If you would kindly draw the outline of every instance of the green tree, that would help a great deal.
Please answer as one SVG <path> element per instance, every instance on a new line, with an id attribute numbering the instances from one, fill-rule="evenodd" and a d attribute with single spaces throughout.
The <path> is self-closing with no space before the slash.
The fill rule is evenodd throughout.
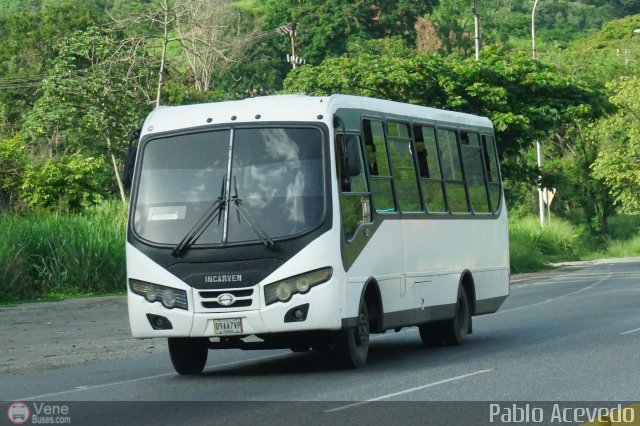
<path id="1" fill-rule="evenodd" d="M 27 166 L 21 186 L 21 197 L 27 205 L 33 208 L 61 208 L 76 211 L 101 203 L 109 194 L 108 187 L 108 175 L 104 172 L 108 169 L 103 158 L 97 157 L 85 156 L 79 153 L 70 155 L 66 155 L 56 159 L 47 159 L 41 164 L 35 165 L 31 164 Z"/>
<path id="2" fill-rule="evenodd" d="M 564 46 L 556 45 L 556 47 L 547 49 L 541 56 L 543 60 L 555 64 L 564 74 L 573 76 L 594 85 L 604 87 L 608 82 L 623 76 L 632 76 L 640 74 L 640 37 L 633 36 L 633 30 L 640 27 L 640 15 L 634 15 L 606 23 L 600 31 Z"/>
<path id="3" fill-rule="evenodd" d="M 88 157 L 109 158 L 113 167 L 114 183 L 118 184 L 123 202 L 124 194 L 119 175 L 119 160 L 132 130 L 139 127 L 144 115 L 150 109 L 146 89 L 150 77 L 147 69 L 131 66 L 130 57 L 120 56 L 118 40 L 112 35 L 97 28 L 90 29 L 72 34 L 58 45 L 59 54 L 50 75 L 43 83 L 39 90 L 40 95 L 32 111 L 25 116 L 22 133 L 26 141 L 43 157 L 57 159 L 72 153 L 82 153 Z"/>
<path id="4" fill-rule="evenodd" d="M 543 147 L 542 186 L 548 188 L 556 188 L 557 192 L 552 206 L 555 213 L 565 217 L 573 222 L 581 222 L 587 225 L 592 233 L 602 235 L 606 234 L 608 226 L 608 218 L 615 213 L 614 200 L 602 179 L 593 173 L 592 166 L 597 157 L 601 147 L 598 141 L 593 138 L 589 137 L 589 122 L 579 121 L 567 127 L 560 128 L 549 138 L 545 141 Z"/>
<path id="5" fill-rule="evenodd" d="M 441 46 L 440 51 L 445 54 L 460 53 L 467 56 L 474 47 L 474 21 L 471 6 L 472 2 L 465 0 L 442 1 L 431 13 L 426 15 L 427 19 L 434 23 L 437 36 L 441 42 Z"/>
<path id="6" fill-rule="evenodd" d="M 595 176 L 604 181 L 615 199 L 626 213 L 640 214 L 640 79 L 636 77 L 627 77 L 611 83 L 609 88 L 612 92 L 610 100 L 618 108 L 616 113 L 600 119 L 591 129 L 590 138 L 601 147 L 592 166 Z"/>
<path id="7" fill-rule="evenodd" d="M 28 159 L 24 144 L 20 137 L 17 135 L 10 138 L 0 137 L 0 211 L 9 208 L 16 207 L 19 197 L 23 177 L 28 163 Z"/>
<path id="8" fill-rule="evenodd" d="M 345 53 L 348 41 L 358 37 L 368 39 L 373 39 L 392 36 L 400 36 L 411 44 L 416 36 L 414 27 L 418 17 L 431 10 L 434 1 L 388 0 L 358 0 L 354 1 L 338 0 L 323 1 L 317 0 L 268 0 L 264 3 L 265 21 L 267 27 L 274 28 L 288 22 L 298 22 L 300 53 L 309 63 L 318 64 L 326 57 L 337 56 Z"/>
<path id="9" fill-rule="evenodd" d="M 0 80 L 0 109 L 4 106 L 9 125 L 14 132 L 19 129 L 23 114 L 33 107 L 35 99 L 33 92 L 47 73 L 57 55 L 56 46 L 60 40 L 69 34 L 92 25 L 98 25 L 107 21 L 106 10 L 110 0 L 42 0 L 11 2 L 4 0 L 0 3 Z"/>

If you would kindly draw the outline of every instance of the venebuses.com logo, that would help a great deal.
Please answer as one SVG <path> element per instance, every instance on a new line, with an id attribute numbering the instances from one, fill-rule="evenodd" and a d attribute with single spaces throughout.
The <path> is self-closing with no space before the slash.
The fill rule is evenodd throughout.
<path id="1" fill-rule="evenodd" d="M 40 402 L 33 402 L 30 407 L 28 403 L 17 401 L 10 404 L 7 411 L 7 417 L 12 424 L 20 425 L 25 424 L 30 421 L 30 424 L 70 424 L 71 420 L 69 406 L 65 404 Z"/>

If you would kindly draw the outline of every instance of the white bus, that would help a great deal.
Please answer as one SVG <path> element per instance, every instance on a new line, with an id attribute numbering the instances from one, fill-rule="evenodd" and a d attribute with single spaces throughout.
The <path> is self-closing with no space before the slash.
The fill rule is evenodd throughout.
<path id="1" fill-rule="evenodd" d="M 487 118 L 377 99 L 340 95 L 325 97 L 283 95 L 207 104 L 156 108 L 145 121 L 140 137 L 133 175 L 126 247 L 129 321 L 134 338 L 166 337 L 173 366 L 179 374 L 201 374 L 210 348 L 289 348 L 294 351 L 329 350 L 347 367 L 360 367 L 366 363 L 370 334 L 415 325 L 425 346 L 460 345 L 472 330 L 472 316 L 496 312 L 510 292 L 507 221 L 492 123 Z"/>

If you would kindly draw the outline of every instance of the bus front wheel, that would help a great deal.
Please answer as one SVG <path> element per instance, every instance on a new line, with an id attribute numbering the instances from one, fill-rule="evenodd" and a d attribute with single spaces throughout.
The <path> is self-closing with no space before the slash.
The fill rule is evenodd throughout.
<path id="1" fill-rule="evenodd" d="M 203 370 L 207 360 L 208 352 L 208 339 L 204 338 L 168 338 L 168 344 L 169 352 L 172 364 L 176 372 L 182 375 L 191 375 L 200 374 Z"/>
<path id="2" fill-rule="evenodd" d="M 335 349 L 338 357 L 344 367 L 351 368 L 358 368 L 365 365 L 368 357 L 370 333 L 370 320 L 366 303 L 363 301 L 360 306 L 356 326 L 342 331 L 339 334 Z"/>

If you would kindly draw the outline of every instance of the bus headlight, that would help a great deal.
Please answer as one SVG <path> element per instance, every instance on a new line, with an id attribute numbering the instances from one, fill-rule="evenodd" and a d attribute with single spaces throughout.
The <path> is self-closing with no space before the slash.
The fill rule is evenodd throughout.
<path id="1" fill-rule="evenodd" d="M 171 289 L 166 289 L 163 293 L 162 299 L 162 303 L 165 307 L 169 308 L 173 308 L 175 305 L 177 300 L 177 296 L 175 291 Z"/>
<path id="2" fill-rule="evenodd" d="M 289 283 L 283 282 L 277 285 L 276 292 L 277 299 L 281 301 L 285 301 L 289 299 L 290 298 L 292 294 L 291 287 Z"/>
<path id="3" fill-rule="evenodd" d="M 308 291 L 310 287 L 310 282 L 308 278 L 306 277 L 301 277 L 296 280 L 296 287 L 297 289 L 300 293 L 304 293 Z"/>
<path id="4" fill-rule="evenodd" d="M 168 309 L 177 308 L 187 310 L 188 307 L 186 291 L 167 287 L 159 285 L 141 281 L 130 279 L 129 282 L 131 291 L 136 294 L 143 296 L 149 303 L 160 302 Z"/>
<path id="5" fill-rule="evenodd" d="M 314 286 L 328 281 L 332 275 L 332 267 L 326 267 L 295 276 L 264 286 L 265 300 L 267 305 L 277 302 L 285 302 L 291 299 L 294 294 L 301 293 L 303 294 L 307 292 Z"/>
<path id="6" fill-rule="evenodd" d="M 156 301 L 157 299 L 157 291 L 156 287 L 152 285 L 148 285 L 147 287 L 146 285 L 145 297 L 148 301 L 152 303 Z"/>

